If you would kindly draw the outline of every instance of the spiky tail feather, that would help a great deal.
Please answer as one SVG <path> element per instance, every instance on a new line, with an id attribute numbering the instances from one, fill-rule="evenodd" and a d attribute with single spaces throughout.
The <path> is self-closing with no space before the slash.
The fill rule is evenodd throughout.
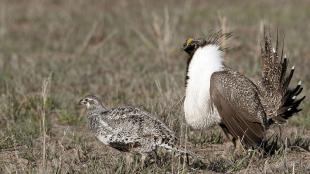
<path id="1" fill-rule="evenodd" d="M 295 114 L 303 110 L 298 107 L 305 98 L 305 96 L 301 97 L 302 98 L 297 98 L 300 93 L 302 92 L 303 88 L 302 86 L 301 88 L 301 81 L 299 81 L 298 85 L 293 89 L 288 89 L 285 94 L 282 100 L 283 100 L 282 105 L 278 110 L 277 112 L 277 116 L 269 119 L 269 124 L 279 123 L 278 124 L 286 123 L 287 120 Z M 291 72 L 293 71 L 295 70 L 291 70 Z"/>
<path id="2" fill-rule="evenodd" d="M 303 89 L 300 81 L 295 88 L 289 88 L 289 86 L 295 70 L 295 67 L 293 66 L 289 74 L 286 75 L 288 64 L 288 60 L 283 53 L 284 47 L 284 41 L 282 45 L 281 55 L 279 55 L 279 41 L 278 32 L 277 30 L 276 48 L 272 48 L 271 39 L 265 33 L 264 40 L 264 48 L 262 48 L 263 73 L 262 84 L 263 88 L 265 92 L 265 100 L 270 103 L 275 103 L 276 105 L 267 106 L 266 110 L 268 111 L 276 110 L 276 112 L 268 121 L 269 125 L 276 123 L 280 124 L 284 123 L 291 117 L 296 113 L 300 112 L 302 109 L 298 108 L 300 104 L 305 98 L 305 96 L 298 98 L 298 96 L 302 91 Z"/>

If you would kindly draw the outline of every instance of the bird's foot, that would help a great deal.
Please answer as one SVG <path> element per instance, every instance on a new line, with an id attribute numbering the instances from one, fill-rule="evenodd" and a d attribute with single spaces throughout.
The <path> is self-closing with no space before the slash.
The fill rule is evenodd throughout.
<path id="1" fill-rule="evenodd" d="M 246 153 L 247 155 L 247 150 L 245 149 L 244 148 L 239 139 L 235 141 L 234 144 L 233 156 L 236 157 L 240 157 L 245 155 Z"/>

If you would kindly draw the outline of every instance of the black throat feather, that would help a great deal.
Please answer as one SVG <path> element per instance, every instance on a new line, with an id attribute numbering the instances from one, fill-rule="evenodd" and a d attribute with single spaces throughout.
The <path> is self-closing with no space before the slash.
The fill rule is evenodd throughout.
<path id="1" fill-rule="evenodd" d="M 203 47 L 207 45 L 218 45 L 220 50 L 223 51 L 227 50 L 229 48 L 223 46 L 222 44 L 224 40 L 226 40 L 232 36 L 232 33 L 223 33 L 220 29 L 220 31 L 213 33 L 210 35 L 205 39 L 204 38 L 194 39 L 194 41 L 197 40 L 202 40 L 204 41 L 199 43 L 202 43 L 191 53 L 193 54 L 188 54 L 185 76 L 185 87 L 187 87 L 187 83 L 189 78 L 188 74 L 189 66 L 195 52 L 199 47 Z"/>

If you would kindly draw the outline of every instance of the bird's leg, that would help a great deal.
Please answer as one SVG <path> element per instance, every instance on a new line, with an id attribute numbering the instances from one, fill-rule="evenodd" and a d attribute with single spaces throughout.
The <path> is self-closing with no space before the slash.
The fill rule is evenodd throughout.
<path id="1" fill-rule="evenodd" d="M 190 166 L 189 155 L 188 153 L 185 153 L 186 160 L 186 164 L 189 166 Z"/>
<path id="2" fill-rule="evenodd" d="M 223 123 L 219 123 L 219 125 L 222 129 L 224 133 L 226 138 L 224 138 L 224 140 L 223 144 L 226 150 L 225 151 L 227 150 L 228 152 L 228 154 L 233 154 L 236 148 L 236 139 L 229 133 L 228 129 Z M 231 142 L 233 143 L 233 147 L 232 148 Z"/>
<path id="3" fill-rule="evenodd" d="M 280 138 L 282 141 L 282 126 L 280 125 L 278 125 Z"/>
<path id="4" fill-rule="evenodd" d="M 141 155 L 141 168 L 143 168 L 144 167 L 147 156 L 147 154 L 143 153 Z"/>
<path id="5" fill-rule="evenodd" d="M 225 135 L 226 139 L 226 142 L 228 139 L 229 142 L 233 139 L 231 135 L 229 133 L 228 129 L 223 123 L 219 123 L 219 125 L 222 129 Z"/>
<path id="6" fill-rule="evenodd" d="M 236 138 L 232 138 L 232 141 L 234 145 L 234 149 L 236 149 L 237 143 L 237 139 Z"/>
<path id="7" fill-rule="evenodd" d="M 234 150 L 233 154 L 238 156 L 244 153 L 245 151 L 242 144 L 241 143 L 240 138 L 233 138 Z"/>
<path id="8" fill-rule="evenodd" d="M 126 153 L 126 163 L 127 169 L 130 169 L 130 167 L 134 160 L 133 156 L 134 155 L 130 153 Z"/>
<path id="9" fill-rule="evenodd" d="M 155 160 L 155 164 L 156 163 L 160 160 L 159 154 L 158 156 L 157 150 L 154 150 L 153 152 Z"/>

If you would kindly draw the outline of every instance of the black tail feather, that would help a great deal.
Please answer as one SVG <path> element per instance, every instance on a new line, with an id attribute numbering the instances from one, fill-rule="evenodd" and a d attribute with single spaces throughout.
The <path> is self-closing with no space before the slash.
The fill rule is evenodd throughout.
<path id="1" fill-rule="evenodd" d="M 283 89 L 287 89 L 293 76 L 295 69 L 294 67 L 293 67 L 290 72 L 290 73 L 286 78 L 283 84 Z"/>
<path id="2" fill-rule="evenodd" d="M 285 123 L 286 121 L 287 120 L 295 114 L 303 110 L 298 107 L 305 98 L 305 96 L 298 98 L 297 97 L 301 92 L 303 89 L 301 86 L 301 84 L 298 84 L 295 89 L 290 90 L 290 89 L 286 91 L 286 93 L 283 98 L 283 103 L 282 107 L 278 110 L 278 113 L 276 117 L 270 119 L 272 120 L 268 121 L 271 123 Z"/>
<path id="3" fill-rule="evenodd" d="M 281 74 L 280 81 L 284 81 L 283 80 L 285 77 L 285 73 L 287 69 L 288 63 L 287 57 L 286 59 L 285 57 L 282 63 L 282 69 Z"/>

